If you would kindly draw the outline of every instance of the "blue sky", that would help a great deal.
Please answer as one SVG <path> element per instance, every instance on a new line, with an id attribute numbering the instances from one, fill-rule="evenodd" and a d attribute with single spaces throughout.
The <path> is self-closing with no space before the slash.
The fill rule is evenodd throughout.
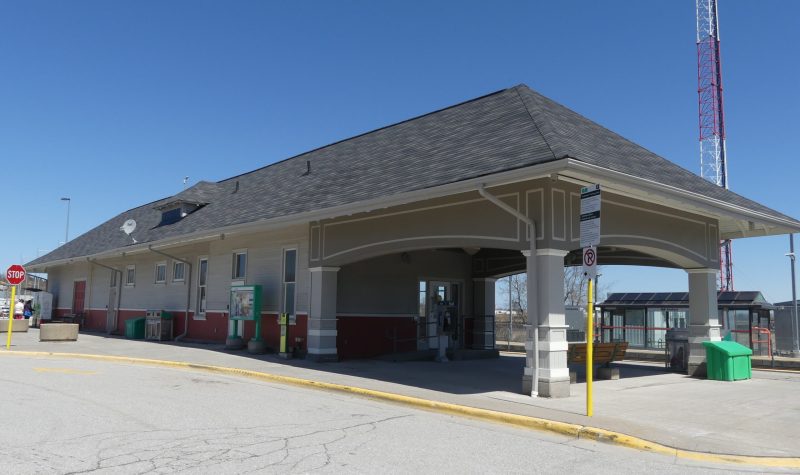
<path id="1" fill-rule="evenodd" d="M 0 233 L 0 268 L 31 259 L 58 246 L 65 233 L 66 204 L 58 198 L 71 197 L 70 235 L 71 239 L 124 210 L 179 192 L 183 180 L 217 180 L 245 172 L 313 148 L 520 83 L 527 85 L 692 171 L 699 171 L 694 1 L 434 2 L 90 1 L 5 1 L 0 4 L 0 147 L 4 224 Z M 721 0 L 720 12 L 729 158 L 729 180 L 732 190 L 795 217 L 800 217 L 797 180 L 800 157 L 794 142 L 800 129 L 799 48 L 796 36 L 800 2 L 782 1 L 737 2 Z M 790 298 L 787 236 L 739 240 L 734 243 L 735 283 L 739 290 L 761 289 L 772 302 Z M 684 271 L 607 266 L 604 279 L 610 291 L 686 290 Z"/>

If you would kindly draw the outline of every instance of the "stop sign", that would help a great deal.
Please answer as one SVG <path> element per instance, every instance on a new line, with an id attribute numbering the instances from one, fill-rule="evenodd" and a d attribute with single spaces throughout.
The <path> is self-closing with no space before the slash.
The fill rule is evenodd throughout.
<path id="1" fill-rule="evenodd" d="M 24 268 L 20 265 L 15 264 L 9 267 L 6 272 L 6 280 L 12 285 L 17 285 L 24 281 L 26 276 L 26 272 Z"/>

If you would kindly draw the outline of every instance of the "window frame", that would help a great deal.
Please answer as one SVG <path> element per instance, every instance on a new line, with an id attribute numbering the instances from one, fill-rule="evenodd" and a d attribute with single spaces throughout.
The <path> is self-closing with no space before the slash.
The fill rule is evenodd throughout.
<path id="1" fill-rule="evenodd" d="M 295 317 L 297 313 L 297 271 L 299 260 L 299 253 L 297 245 L 292 247 L 286 247 L 282 249 L 281 283 L 280 307 L 281 313 L 285 313 Z M 294 264 L 293 281 L 286 281 L 287 273 L 286 258 L 288 252 L 294 252 Z M 293 312 L 289 313 L 287 310 L 287 304 L 288 300 L 287 295 L 287 290 L 291 284 L 293 290 L 292 301 L 292 308 Z"/>
<path id="2" fill-rule="evenodd" d="M 231 276 L 231 280 L 238 281 L 246 281 L 247 269 L 248 265 L 248 254 L 247 249 L 240 249 L 232 251 Z M 239 262 L 238 257 L 244 255 L 244 269 L 240 274 Z"/>
<path id="3" fill-rule="evenodd" d="M 167 261 L 157 261 L 154 266 L 154 284 L 158 285 L 162 285 L 166 284 L 167 280 Z M 163 276 L 162 280 L 159 280 L 159 268 L 163 266 Z"/>
<path id="4" fill-rule="evenodd" d="M 206 316 L 208 311 L 207 307 L 208 287 L 209 260 L 208 256 L 199 256 L 197 259 L 197 282 L 196 286 L 197 290 L 195 311 L 193 315 L 193 320 L 206 320 Z M 202 264 L 204 260 L 206 264 L 205 279 L 201 278 L 201 273 L 203 272 L 203 268 Z M 203 292 L 205 296 L 205 306 L 201 306 Z"/>
<path id="5" fill-rule="evenodd" d="M 172 260 L 172 275 L 171 282 L 176 283 L 184 283 L 186 280 L 186 263 L 182 261 L 176 260 Z M 179 265 L 182 269 L 182 276 L 179 278 L 176 277 L 176 269 Z"/>
<path id="6" fill-rule="evenodd" d="M 124 285 L 127 287 L 135 287 L 136 277 L 136 268 L 135 264 L 131 264 L 126 266 L 125 280 Z M 132 280 L 131 278 L 132 275 Z"/>

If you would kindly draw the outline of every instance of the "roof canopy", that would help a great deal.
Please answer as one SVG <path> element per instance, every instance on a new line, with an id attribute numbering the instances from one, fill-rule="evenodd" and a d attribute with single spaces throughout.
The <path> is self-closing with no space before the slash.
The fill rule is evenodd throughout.
<path id="1" fill-rule="evenodd" d="M 598 306 L 609 307 L 656 307 L 689 306 L 689 294 L 685 292 L 652 292 L 648 293 L 611 293 L 604 302 L 598 304 Z M 719 291 L 717 297 L 718 306 L 746 306 L 751 307 L 774 308 L 771 304 L 766 301 L 761 292 L 757 291 Z"/>

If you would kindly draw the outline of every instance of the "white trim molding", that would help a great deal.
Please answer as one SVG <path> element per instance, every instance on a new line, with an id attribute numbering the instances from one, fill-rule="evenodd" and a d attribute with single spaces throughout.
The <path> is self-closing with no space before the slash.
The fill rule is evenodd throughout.
<path id="1" fill-rule="evenodd" d="M 550 256 L 565 257 L 570 252 L 564 250 L 558 249 L 549 248 L 545 249 L 536 249 L 536 256 Z"/>
<path id="2" fill-rule="evenodd" d="M 719 269 L 701 268 L 696 268 L 694 269 L 683 269 L 689 274 L 717 274 L 719 271 Z"/>
<path id="3" fill-rule="evenodd" d="M 325 266 L 321 267 L 312 267 L 308 268 L 309 273 L 310 272 L 337 272 L 341 269 L 340 267 L 328 266 Z"/>

